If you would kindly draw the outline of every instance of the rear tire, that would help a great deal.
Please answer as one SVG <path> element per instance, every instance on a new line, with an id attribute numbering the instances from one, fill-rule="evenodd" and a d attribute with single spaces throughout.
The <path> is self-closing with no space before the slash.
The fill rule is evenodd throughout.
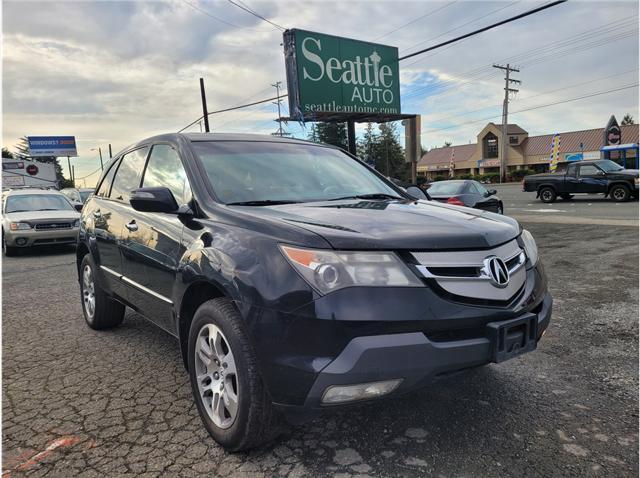
<path id="1" fill-rule="evenodd" d="M 90 254 L 86 254 L 83 259 L 80 268 L 80 288 L 83 314 L 86 322 L 89 327 L 95 330 L 100 330 L 112 328 L 121 324 L 124 318 L 125 306 L 119 302 L 108 296 L 96 282 L 96 268 L 94 263 Z"/>
<path id="2" fill-rule="evenodd" d="M 259 374 L 256 356 L 250 344 L 243 320 L 231 300 L 224 298 L 216 298 L 208 301 L 201 305 L 196 312 L 190 327 L 188 351 L 189 376 L 196 406 L 205 427 L 212 438 L 228 451 L 235 452 L 247 450 L 256 447 L 273 439 L 282 431 L 282 421 L 272 405 L 272 401 Z"/>
<path id="3" fill-rule="evenodd" d="M 498 206 L 497 210 L 497 214 L 501 214 L 502 215 L 504 214 L 504 210 L 503 205 L 501 202 Z"/>
<path id="4" fill-rule="evenodd" d="M 567 201 L 571 200 L 574 196 L 575 195 L 569 194 L 562 194 L 560 195 L 562 199 Z"/>
<path id="5" fill-rule="evenodd" d="M 614 185 L 611 189 L 609 194 L 612 199 L 617 202 L 625 202 L 629 200 L 631 193 L 628 187 L 624 185 L 618 184 L 620 185 Z"/>
<path id="6" fill-rule="evenodd" d="M 553 188 L 549 187 L 545 187 L 540 190 L 539 194 L 540 200 L 544 203 L 554 203 L 557 197 L 556 191 Z"/>

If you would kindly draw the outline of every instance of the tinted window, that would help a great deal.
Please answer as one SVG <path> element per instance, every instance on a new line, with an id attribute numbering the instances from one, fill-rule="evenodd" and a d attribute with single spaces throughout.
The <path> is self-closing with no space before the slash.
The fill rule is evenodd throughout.
<path id="1" fill-rule="evenodd" d="M 574 177 L 576 176 L 577 169 L 577 165 L 576 164 L 572 164 L 567 167 L 567 173 L 566 171 L 567 176 Z"/>
<path id="2" fill-rule="evenodd" d="M 185 171 L 178 154 L 173 148 L 167 145 L 155 145 L 152 149 L 148 163 L 144 174 L 143 187 L 166 187 L 171 190 L 178 204 L 185 204 L 191 199 L 190 190 Z"/>
<path id="3" fill-rule="evenodd" d="M 593 176 L 597 175 L 601 172 L 596 166 L 592 165 L 582 165 L 580 168 L 580 176 Z"/>
<path id="4" fill-rule="evenodd" d="M 452 195 L 461 194 L 465 183 L 461 181 L 445 181 L 441 182 L 436 182 L 428 189 L 428 193 L 432 196 L 437 195 Z"/>
<path id="5" fill-rule="evenodd" d="M 110 198 L 122 201 L 128 202 L 131 191 L 139 187 L 148 147 L 144 147 L 130 152 L 123 157 L 121 161 L 115 177 L 110 195 Z"/>
<path id="6" fill-rule="evenodd" d="M 471 183 L 471 191 L 474 193 L 481 195 L 486 195 L 484 194 L 488 192 L 487 191 L 483 186 L 478 183 L 474 182 Z"/>
<path id="7" fill-rule="evenodd" d="M 398 197 L 398 193 L 361 163 L 336 149 L 313 145 L 289 143 L 261 142 L 219 141 L 215 142 L 193 142 L 193 148 L 199 157 L 209 180 L 217 197 L 224 203 L 254 201 L 308 201 L 329 200 L 350 196 L 372 194 L 386 194 Z"/>
<path id="8" fill-rule="evenodd" d="M 5 213 L 29 211 L 67 210 L 74 210 L 66 197 L 62 195 L 30 194 L 10 196 L 6 199 L 5 209 Z"/>
<path id="9" fill-rule="evenodd" d="M 107 174 L 104 178 L 99 188 L 96 193 L 96 196 L 103 197 L 108 197 L 109 193 L 110 187 L 113 181 L 113 177 L 118 167 L 118 161 L 116 160 L 111 167 Z"/>

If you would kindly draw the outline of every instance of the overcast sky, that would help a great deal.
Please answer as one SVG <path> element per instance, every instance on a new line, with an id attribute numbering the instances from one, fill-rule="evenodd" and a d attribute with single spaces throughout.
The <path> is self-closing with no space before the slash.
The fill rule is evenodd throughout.
<path id="1" fill-rule="evenodd" d="M 225 1 L 179 0 L 168 1 L 40 2 L 4 0 L 3 5 L 3 145 L 11 148 L 22 135 L 76 135 L 80 157 L 73 160 L 78 178 L 99 168 L 98 154 L 90 149 L 113 144 L 114 152 L 139 139 L 159 133 L 176 131 L 201 115 L 198 77 L 205 77 L 210 111 L 271 97 L 276 91 L 269 85 L 281 80 L 286 87 L 281 31 Z M 570 2 L 435 51 L 401 62 L 402 112 L 422 114 L 423 147 L 441 146 L 446 140 L 458 145 L 476 141 L 476 135 L 488 121 L 500 122 L 504 81 L 492 64 L 509 62 L 522 70 L 514 76 L 522 81 L 519 92 L 510 104 L 510 122 L 516 122 L 532 135 L 602 127 L 613 113 L 621 120 L 626 112 L 638 119 L 638 2 Z M 248 0 L 243 3 L 282 27 L 306 29 L 398 46 L 401 56 L 546 3 L 541 1 L 350 2 L 270 2 Z M 275 130 L 276 106 L 269 104 L 211 117 L 213 131 L 270 133 Z M 289 124 L 288 131 L 305 138 L 308 130 L 297 124 Z M 611 90 L 619 90 L 549 107 L 530 109 Z M 89 176 L 86 185 L 93 185 L 96 176 Z M 197 124 L 189 131 L 200 131 Z"/>

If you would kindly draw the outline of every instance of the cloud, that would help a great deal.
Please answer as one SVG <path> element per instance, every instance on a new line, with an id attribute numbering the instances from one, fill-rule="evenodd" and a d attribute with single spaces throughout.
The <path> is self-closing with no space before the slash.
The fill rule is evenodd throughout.
<path id="1" fill-rule="evenodd" d="M 272 82 L 281 81 L 286 89 L 281 32 L 225 1 L 175 0 L 135 2 L 3 2 L 3 144 L 12 145 L 24 134 L 76 134 L 80 150 L 76 174 L 95 169 L 97 158 L 89 149 L 112 142 L 115 151 L 132 142 L 159 132 L 176 131 L 201 115 L 198 78 L 205 77 L 210 111 L 273 96 Z M 500 117 L 504 80 L 492 63 L 509 62 L 520 66 L 521 91 L 510 106 L 513 111 L 638 82 L 637 2 L 570 2 L 541 13 L 423 55 L 401 62 L 401 91 L 404 112 L 422 114 L 423 144 L 428 147 L 450 141 L 461 145 L 473 140 L 490 115 Z M 539 3 L 466 1 L 450 2 L 284 2 L 250 0 L 250 7 L 281 25 L 371 41 L 393 30 L 379 42 L 398 46 L 403 55 L 533 7 Z M 638 118 L 638 89 L 632 89 L 512 115 L 511 120 L 534 134 L 602 126 L 613 112 L 620 116 L 627 112 Z M 269 133 L 275 130 L 276 106 L 268 104 L 212 116 L 214 130 Z M 293 122 L 287 130 L 304 137 L 306 130 Z M 598 82 L 582 83 L 606 77 Z"/>

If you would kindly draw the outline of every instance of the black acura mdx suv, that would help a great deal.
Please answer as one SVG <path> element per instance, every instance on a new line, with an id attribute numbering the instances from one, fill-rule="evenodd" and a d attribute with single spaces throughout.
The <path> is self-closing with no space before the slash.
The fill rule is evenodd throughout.
<path id="1" fill-rule="evenodd" d="M 212 437 L 229 451 L 252 448 L 272 437 L 282 416 L 297 423 L 327 408 L 396 395 L 424 385 L 442 375 L 507 359 L 534 349 L 550 321 L 552 301 L 533 237 L 512 218 L 468 208 L 417 199 L 341 149 L 299 140 L 253 135 L 169 134 L 148 138 L 122 151 L 111 161 L 83 210 L 76 257 L 84 316 L 91 329 L 104 329 L 120 325 L 127 305 L 178 339 L 199 414 Z"/>

